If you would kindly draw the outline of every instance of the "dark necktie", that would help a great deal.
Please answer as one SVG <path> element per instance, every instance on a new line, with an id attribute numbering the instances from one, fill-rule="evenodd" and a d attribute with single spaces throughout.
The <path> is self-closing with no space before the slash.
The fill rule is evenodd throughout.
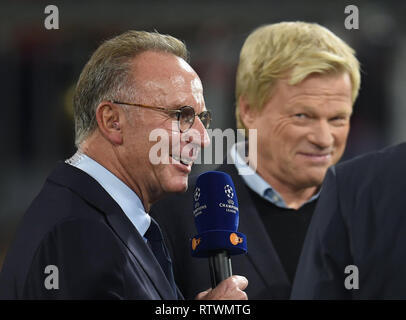
<path id="1" fill-rule="evenodd" d="M 156 221 L 151 218 L 151 222 L 150 226 L 146 232 L 144 236 L 147 239 L 147 243 L 150 247 L 161 267 L 173 290 L 175 297 L 177 297 L 177 291 L 172 268 L 172 263 L 167 249 L 163 241 L 162 234 L 160 229 Z"/>

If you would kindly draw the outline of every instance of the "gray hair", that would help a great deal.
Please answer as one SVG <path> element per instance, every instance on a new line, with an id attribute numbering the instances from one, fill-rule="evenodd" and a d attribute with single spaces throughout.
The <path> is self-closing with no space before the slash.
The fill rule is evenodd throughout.
<path id="1" fill-rule="evenodd" d="M 156 32 L 150 32 L 130 30 L 124 33 L 102 43 L 93 54 L 81 72 L 75 91 L 73 105 L 74 103 L 75 135 L 75 144 L 77 147 L 97 128 L 96 113 L 96 109 L 100 102 L 104 100 L 109 100 L 130 99 L 135 95 L 133 85 L 133 79 L 130 72 L 133 59 L 136 55 L 149 50 L 163 52 L 168 52 L 180 57 L 186 61 L 189 60 L 188 53 L 185 44 L 181 41 L 169 35 L 163 35 Z"/>

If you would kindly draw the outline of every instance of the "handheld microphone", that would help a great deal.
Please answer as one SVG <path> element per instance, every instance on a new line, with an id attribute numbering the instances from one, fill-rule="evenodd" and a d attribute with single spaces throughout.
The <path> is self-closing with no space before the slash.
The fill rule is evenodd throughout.
<path id="1" fill-rule="evenodd" d="M 232 269 L 230 256 L 245 253 L 247 252 L 246 236 L 244 234 L 237 232 L 239 221 L 239 215 L 238 202 L 233 182 L 230 176 L 224 172 L 216 171 L 210 171 L 200 175 L 197 180 L 193 195 L 193 213 L 198 234 L 191 239 L 191 252 L 193 257 L 204 257 L 209 258 L 209 264 L 211 280 L 213 289 L 218 283 L 232 275 Z"/>

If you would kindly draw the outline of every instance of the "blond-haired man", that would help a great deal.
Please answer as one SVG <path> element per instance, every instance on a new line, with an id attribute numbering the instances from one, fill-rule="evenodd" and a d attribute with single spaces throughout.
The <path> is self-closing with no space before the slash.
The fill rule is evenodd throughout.
<path id="1" fill-rule="evenodd" d="M 318 198 L 321 185 L 328 167 L 338 162 L 344 151 L 349 130 L 352 108 L 360 86 L 359 64 L 352 48 L 326 28 L 316 24 L 300 22 L 284 22 L 260 27 L 250 34 L 242 47 L 236 81 L 236 114 L 238 127 L 257 131 L 257 159 L 247 159 L 256 164 L 248 176 L 245 155 L 237 150 L 247 150 L 250 146 L 234 145 L 230 152 L 235 164 L 224 164 L 217 170 L 229 173 L 236 185 L 240 209 L 240 231 L 247 235 L 248 255 L 233 257 L 233 271 L 246 276 L 251 280 L 247 292 L 252 299 L 288 299 L 307 228 Z M 175 277 L 180 279 L 179 283 L 186 296 L 191 296 L 210 283 L 206 265 L 202 261 L 190 258 L 187 250 L 188 238 L 194 234 L 192 210 L 183 204 L 191 201 L 191 195 L 186 194 L 173 197 L 158 203 L 152 211 L 169 237 L 174 258 L 183 263 L 175 266 Z M 173 219 L 177 221 L 177 226 L 182 232 L 174 233 Z M 245 175 L 238 175 L 243 169 Z"/>
<path id="2" fill-rule="evenodd" d="M 158 225 L 148 214 L 151 204 L 168 193 L 185 191 L 194 156 L 182 158 L 168 151 L 178 148 L 181 152 L 186 146 L 192 145 L 196 151 L 210 143 L 206 130 L 210 122 L 210 114 L 205 107 L 200 79 L 187 62 L 187 50 L 182 42 L 170 36 L 138 31 L 129 31 L 103 43 L 94 53 L 82 71 L 77 85 L 74 99 L 76 142 L 79 151 L 71 158 L 58 164 L 24 217 L 14 243 L 5 261 L 0 279 L 0 299 L 177 299 L 182 297 L 174 282 L 171 262 Z M 214 289 L 199 293 L 197 299 L 246 299 L 245 288 L 248 281 L 243 277 L 234 276 L 225 280 Z M 154 129 L 167 134 L 168 152 L 161 152 L 163 160 L 156 162 L 151 159 L 150 151 L 155 142 L 149 138 Z"/>

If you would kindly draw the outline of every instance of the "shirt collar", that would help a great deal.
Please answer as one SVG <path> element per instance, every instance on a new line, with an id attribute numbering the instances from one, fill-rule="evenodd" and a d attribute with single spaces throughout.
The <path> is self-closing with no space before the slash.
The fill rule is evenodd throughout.
<path id="1" fill-rule="evenodd" d="M 96 180 L 118 204 L 140 234 L 143 236 L 149 227 L 151 222 L 151 217 L 146 213 L 142 203 L 138 195 L 123 182 L 112 173 L 93 159 L 77 150 L 77 152 L 71 158 L 65 161 L 67 163 L 84 171 Z"/>
<path id="2" fill-rule="evenodd" d="M 236 167 L 239 174 L 250 189 L 257 193 L 260 196 L 270 202 L 279 207 L 288 209 L 287 205 L 280 194 L 254 170 L 243 160 L 242 155 L 245 150 L 246 146 L 246 142 L 244 140 L 233 145 L 230 150 L 230 155 L 233 162 Z M 313 196 L 307 201 L 303 204 L 306 204 L 315 200 L 319 197 L 320 192 L 320 191 Z"/>

